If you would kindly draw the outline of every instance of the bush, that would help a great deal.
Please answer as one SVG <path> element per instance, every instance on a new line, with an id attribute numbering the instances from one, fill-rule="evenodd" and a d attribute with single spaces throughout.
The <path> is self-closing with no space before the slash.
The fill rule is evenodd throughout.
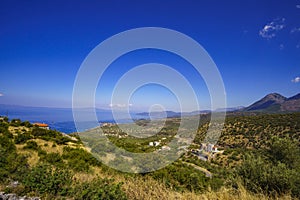
<path id="1" fill-rule="evenodd" d="M 25 122 L 21 122 L 21 126 L 24 126 L 28 128 L 33 127 L 33 125 L 28 121 L 23 121 Z"/>
<path id="2" fill-rule="evenodd" d="M 190 166 L 187 166 L 181 163 L 175 163 L 173 164 L 168 166 L 164 168 L 148 174 L 155 179 L 157 179 L 162 180 L 166 185 L 167 186 L 174 189 L 178 191 L 183 191 L 187 189 L 190 191 L 197 192 L 202 192 L 206 189 L 208 188 L 210 180 L 202 173 L 204 172 L 199 172 L 199 171 Z"/>
<path id="3" fill-rule="evenodd" d="M 32 130 L 31 134 L 36 137 L 39 137 L 47 135 L 47 130 L 36 127 Z"/>
<path id="4" fill-rule="evenodd" d="M 29 133 L 24 133 L 22 134 L 18 134 L 17 137 L 16 135 L 14 140 L 16 144 L 22 144 L 31 139 L 32 139 L 32 138 Z"/>
<path id="5" fill-rule="evenodd" d="M 39 148 L 38 144 L 34 141 L 27 141 L 26 144 L 26 146 L 22 147 L 25 149 L 38 150 Z"/>
<path id="6" fill-rule="evenodd" d="M 14 144 L 10 138 L 3 136 L 0 135 L 0 182 L 5 182 L 9 180 L 10 179 L 17 180 L 21 179 L 22 176 L 27 169 L 27 161 L 25 157 L 21 155 L 17 154 L 16 148 Z"/>
<path id="7" fill-rule="evenodd" d="M 21 124 L 21 120 L 19 119 L 12 119 L 10 123 L 11 126 L 19 127 Z"/>
<path id="8" fill-rule="evenodd" d="M 97 166 L 101 163 L 88 152 L 82 149 L 76 148 L 64 147 L 63 152 L 62 158 L 67 160 L 68 162 L 68 166 L 72 169 L 76 171 L 83 171 L 88 172 L 90 168 L 90 166 Z"/>
<path id="9" fill-rule="evenodd" d="M 56 144 L 61 145 L 65 145 L 72 140 L 70 140 L 70 139 L 61 135 L 57 136 L 54 140 L 55 143 L 56 141 Z"/>
<path id="10" fill-rule="evenodd" d="M 277 164 L 270 163 L 270 161 L 264 159 L 260 156 L 248 155 L 245 160 L 241 167 L 238 168 L 238 174 L 242 180 L 244 186 L 249 190 L 253 192 L 260 192 L 270 194 L 277 194 L 281 195 L 290 193 L 292 190 L 292 195 L 299 197 L 300 189 L 298 189 L 294 186 L 299 186 L 300 181 L 299 172 L 297 169 L 290 169 L 286 164 L 281 162 L 277 162 Z"/>
<path id="11" fill-rule="evenodd" d="M 269 154 L 273 163 L 281 162 L 286 164 L 289 168 L 295 168 L 300 167 L 300 149 L 296 141 L 291 140 L 287 138 L 282 138 L 274 137 L 271 142 L 269 150 Z"/>
<path id="12" fill-rule="evenodd" d="M 49 154 L 45 153 L 47 154 L 43 154 L 39 157 L 41 157 L 41 160 L 53 165 L 57 166 L 61 166 L 63 163 L 63 161 L 59 153 L 47 153 Z"/>
<path id="13" fill-rule="evenodd" d="M 74 196 L 76 200 L 86 199 L 93 200 L 99 200 L 97 199 L 106 200 L 113 200 L 117 199 L 119 200 L 123 200 L 127 199 L 126 195 L 125 194 L 121 189 L 121 183 L 117 184 L 113 183 L 113 180 L 109 179 L 102 179 L 98 178 L 91 181 L 92 182 L 81 183 L 77 183 L 77 184 L 74 189 L 73 192 L 72 196 Z"/>
<path id="14" fill-rule="evenodd" d="M 67 170 L 58 168 L 54 169 L 52 166 L 45 164 L 40 164 L 32 169 L 25 177 L 23 181 L 23 183 L 25 187 L 27 192 L 35 192 L 36 195 L 41 196 L 39 195 L 45 196 L 50 194 L 51 195 L 55 196 L 59 195 L 62 196 L 66 196 L 68 193 L 70 186 L 72 182 L 72 177 L 71 173 Z"/>

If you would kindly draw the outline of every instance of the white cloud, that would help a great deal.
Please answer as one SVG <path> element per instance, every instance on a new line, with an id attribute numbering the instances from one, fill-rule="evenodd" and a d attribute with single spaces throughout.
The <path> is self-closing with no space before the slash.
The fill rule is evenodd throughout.
<path id="1" fill-rule="evenodd" d="M 279 45 L 280 50 L 283 50 L 284 49 L 284 45 L 282 44 Z"/>
<path id="2" fill-rule="evenodd" d="M 293 33 L 297 33 L 300 32 L 300 27 L 296 27 L 290 30 L 292 31 L 289 32 Z"/>
<path id="3" fill-rule="evenodd" d="M 300 77 L 296 77 L 290 81 L 294 82 L 292 83 L 299 83 L 300 81 Z"/>
<path id="4" fill-rule="evenodd" d="M 131 107 L 134 105 L 130 104 L 109 104 L 109 107 L 114 108 L 124 108 Z"/>
<path id="5" fill-rule="evenodd" d="M 278 18 L 267 24 L 259 31 L 259 35 L 264 38 L 269 39 L 270 39 L 276 36 L 276 33 L 284 28 L 285 26 L 284 21 L 285 23 L 285 18 Z"/>
<path id="6" fill-rule="evenodd" d="M 5 96 L 1 93 L 0 92 L 0 97 L 3 96 Z"/>
<path id="7" fill-rule="evenodd" d="M 300 9 L 300 5 L 296 5 L 296 8 Z"/>

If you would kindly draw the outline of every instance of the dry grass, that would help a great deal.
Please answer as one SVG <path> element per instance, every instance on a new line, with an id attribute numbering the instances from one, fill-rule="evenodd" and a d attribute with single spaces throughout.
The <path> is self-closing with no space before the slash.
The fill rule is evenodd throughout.
<path id="1" fill-rule="evenodd" d="M 92 169 L 91 168 L 92 173 L 80 172 L 75 173 L 74 176 L 74 180 L 78 181 L 79 182 L 89 182 L 93 181 L 96 177 L 105 178 L 112 178 L 110 177 L 104 173 L 103 173 L 101 168 L 97 167 L 91 167 Z"/>
<path id="2" fill-rule="evenodd" d="M 30 130 L 31 129 L 24 126 L 20 126 L 16 127 L 12 126 L 9 126 L 8 129 L 12 134 L 16 135 L 17 133 L 15 132 L 19 132 L 22 133 L 23 131 L 21 130 L 25 130 L 26 132 Z"/>
<path id="3" fill-rule="evenodd" d="M 276 198 L 272 198 L 262 195 L 251 194 L 244 188 L 240 185 L 238 190 L 223 187 L 218 191 L 209 191 L 202 194 L 198 194 L 193 192 L 184 191 L 186 192 L 177 192 L 171 188 L 167 188 L 163 183 L 159 182 L 148 176 L 147 177 L 139 176 L 132 177 L 110 171 L 106 171 L 99 167 L 92 167 L 91 173 L 87 173 L 81 172 L 75 173 L 74 180 L 81 182 L 89 182 L 93 181 L 96 177 L 114 179 L 116 183 L 123 182 L 122 189 L 127 195 L 128 199 L 137 200 L 143 199 L 144 200 L 153 200 L 157 199 L 162 200 L 167 200 L 171 199 L 180 200 L 280 200 L 289 200 L 293 199 L 289 196 L 285 196 Z M 48 153 L 58 153 L 62 154 L 64 145 L 57 145 L 53 147 L 54 142 L 38 139 L 33 139 L 40 147 Z M 30 166 L 34 166 L 38 164 L 39 158 L 38 153 L 35 151 L 24 149 L 25 144 L 18 144 L 17 147 L 18 152 L 27 156 L 28 158 L 28 163 Z"/>
<path id="4" fill-rule="evenodd" d="M 89 182 L 93 181 L 97 177 L 103 178 L 114 179 L 116 183 L 123 182 L 122 189 L 127 194 L 128 199 L 135 200 L 141 200 L 139 199 L 148 200 L 191 200 L 275 200 L 291 200 L 293 199 L 289 196 L 280 197 L 276 198 L 272 198 L 262 195 L 258 195 L 252 194 L 247 191 L 240 185 L 238 190 L 229 189 L 224 187 L 217 192 L 211 191 L 201 194 L 186 191 L 182 193 L 178 192 L 166 187 L 163 183 L 157 181 L 150 177 L 144 177 L 140 176 L 134 177 L 127 177 L 121 174 L 116 173 L 112 173 L 104 171 L 99 167 L 92 167 L 92 173 L 77 172 L 74 176 L 74 180 L 81 182 Z M 37 152 L 23 149 L 23 145 L 17 145 L 18 150 L 19 152 L 28 156 L 28 162 L 30 166 L 35 166 L 38 162 L 39 158 Z M 52 142 L 47 142 L 49 143 L 47 147 L 42 146 L 44 150 L 47 150 L 47 152 L 62 152 L 62 146 L 57 146 L 57 148 L 52 148 L 50 144 Z M 40 145 L 44 144 L 45 142 L 38 141 L 34 140 Z"/>
<path id="5" fill-rule="evenodd" d="M 48 153 L 59 153 L 61 156 L 63 152 L 63 147 L 65 147 L 61 145 L 57 145 L 53 146 L 55 143 L 51 141 L 47 141 L 40 139 L 35 139 L 32 141 L 34 141 L 40 146 L 42 150 L 46 151 Z M 46 144 L 48 145 L 45 145 Z"/>
<path id="6" fill-rule="evenodd" d="M 285 196 L 273 198 L 266 196 L 265 196 L 262 194 L 253 194 L 249 192 L 243 187 L 240 184 L 238 190 L 235 190 L 222 187 L 218 192 L 208 192 L 202 195 L 202 199 L 215 200 L 280 200 L 289 200 L 293 199 L 289 196 Z"/>
<path id="7" fill-rule="evenodd" d="M 274 198 L 268 197 L 261 194 L 259 195 L 252 194 L 246 191 L 241 185 L 239 190 L 237 191 L 223 187 L 219 191 L 215 192 L 210 191 L 203 194 L 199 194 L 192 192 L 186 192 L 180 193 L 167 188 L 166 186 L 148 177 L 149 178 L 143 179 L 139 178 L 135 179 L 128 179 L 124 181 L 123 189 L 127 195 L 129 199 L 137 200 L 141 199 L 148 200 L 153 200 L 157 199 L 162 200 L 178 199 L 179 200 L 289 200 L 293 199 L 289 196 L 286 196 Z"/>
<path id="8" fill-rule="evenodd" d="M 39 160 L 38 152 L 33 150 L 27 149 L 23 149 L 23 147 L 27 144 L 16 144 L 17 149 L 18 153 L 25 155 L 27 157 L 28 163 L 31 167 L 35 166 L 38 164 Z M 41 148 L 41 149 L 46 151 L 48 153 L 58 153 L 62 154 L 63 150 L 63 146 L 55 145 L 57 146 L 53 147 L 52 146 L 54 143 L 50 141 L 46 141 L 41 139 L 34 139 L 30 141 L 35 141 Z M 45 145 L 46 144 L 48 145 Z"/>
<path id="9" fill-rule="evenodd" d="M 240 184 L 238 190 L 236 190 L 223 187 L 218 191 L 209 191 L 202 194 L 191 192 L 186 191 L 181 193 L 166 187 L 163 183 L 159 182 L 148 176 L 144 177 L 140 176 L 132 177 L 131 176 L 127 177 L 121 174 L 102 171 L 101 168 L 95 167 L 93 169 L 94 173 L 90 174 L 86 173 L 77 173 L 74 177 L 79 181 L 88 182 L 92 181 L 96 177 L 114 179 L 116 183 L 123 182 L 122 189 L 127 194 L 128 199 L 135 200 L 141 200 L 139 199 L 148 200 L 187 200 L 291 200 L 292 198 L 288 196 L 273 198 L 268 197 L 261 194 L 259 195 L 250 193 Z"/>
<path id="10" fill-rule="evenodd" d="M 22 148 L 26 145 L 24 144 L 18 144 L 16 145 L 17 149 L 18 153 L 19 153 L 26 156 L 27 158 L 27 159 L 29 166 L 36 166 L 38 164 L 39 158 L 38 153 L 36 151 L 24 149 Z"/>

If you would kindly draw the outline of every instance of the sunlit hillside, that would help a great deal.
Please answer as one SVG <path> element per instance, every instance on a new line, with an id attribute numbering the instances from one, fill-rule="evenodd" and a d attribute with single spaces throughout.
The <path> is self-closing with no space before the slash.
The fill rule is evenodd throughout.
<path id="1" fill-rule="evenodd" d="M 43 199 L 176 199 L 285 199 L 294 199 L 299 198 L 300 192 L 299 188 L 300 180 L 300 150 L 299 146 L 300 124 L 300 113 L 292 114 L 245 116 L 229 116 L 226 121 L 225 128 L 217 146 L 221 150 L 217 153 L 202 150 L 201 155 L 206 155 L 208 159 L 204 161 L 197 150 L 201 148 L 200 138 L 207 126 L 206 120 L 202 121 L 195 141 L 186 151 L 181 158 L 170 165 L 157 171 L 141 174 L 124 173 L 110 168 L 104 165 L 92 156 L 85 148 L 77 134 L 65 135 L 56 131 L 38 128 L 29 123 L 14 119 L 10 121 L 6 118 L 1 118 L 0 127 L 0 149 L 1 153 L 0 164 L 1 185 L 0 190 L 6 194 L 12 193 L 20 196 L 39 197 Z M 133 137 L 127 137 L 121 138 L 114 134 L 118 128 L 115 124 L 108 127 L 102 127 L 112 142 L 119 146 L 127 149 L 148 152 L 162 147 L 162 143 L 155 147 L 149 145 L 149 141 L 158 140 L 162 137 L 172 136 L 172 131 L 176 125 L 177 118 L 173 118 L 168 123 L 163 131 L 155 136 L 141 140 Z M 132 148 L 133 144 L 139 148 Z"/>

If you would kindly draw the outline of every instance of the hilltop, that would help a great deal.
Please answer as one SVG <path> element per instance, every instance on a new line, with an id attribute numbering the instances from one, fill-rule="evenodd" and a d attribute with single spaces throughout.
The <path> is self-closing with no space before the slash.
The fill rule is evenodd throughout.
<path id="1" fill-rule="evenodd" d="M 271 93 L 262 98 L 251 105 L 243 109 L 243 111 L 251 111 L 270 112 L 299 112 L 300 110 L 300 93 L 294 96 L 288 98 L 281 95 L 277 93 Z"/>

